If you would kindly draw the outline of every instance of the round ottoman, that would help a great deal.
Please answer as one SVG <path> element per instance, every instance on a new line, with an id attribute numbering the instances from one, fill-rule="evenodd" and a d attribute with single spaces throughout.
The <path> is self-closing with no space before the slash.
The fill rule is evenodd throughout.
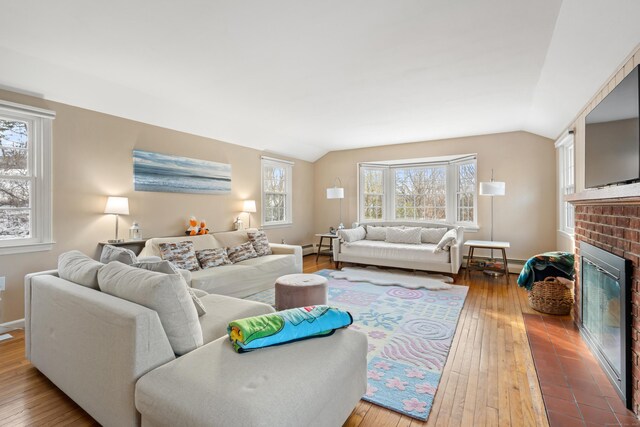
<path id="1" fill-rule="evenodd" d="M 277 278 L 275 285 L 275 296 L 276 310 L 282 310 L 292 308 L 326 304 L 327 300 L 327 279 L 322 276 L 314 274 L 291 274 Z"/>

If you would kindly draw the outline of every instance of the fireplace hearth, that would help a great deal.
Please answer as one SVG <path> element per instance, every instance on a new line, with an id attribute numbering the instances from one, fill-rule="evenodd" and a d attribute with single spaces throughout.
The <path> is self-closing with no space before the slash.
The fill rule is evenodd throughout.
<path id="1" fill-rule="evenodd" d="M 580 330 L 591 351 L 600 363 L 612 384 L 627 407 L 632 409 L 631 390 L 631 361 L 630 352 L 631 340 L 630 301 L 631 265 L 630 261 L 582 241 L 580 245 L 581 261 L 581 319 Z"/>

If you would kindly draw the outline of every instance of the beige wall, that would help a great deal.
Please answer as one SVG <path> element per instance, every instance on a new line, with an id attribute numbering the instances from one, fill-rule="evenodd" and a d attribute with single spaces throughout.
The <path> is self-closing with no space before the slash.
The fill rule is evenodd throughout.
<path id="1" fill-rule="evenodd" d="M 600 89 L 577 115 L 568 128 L 574 130 L 575 157 L 576 191 L 579 192 L 584 191 L 585 187 L 585 118 L 595 107 L 600 102 L 637 66 L 640 64 L 640 46 L 638 46 L 629 56 L 622 65 L 603 85 Z M 573 241 L 558 231 L 557 236 L 557 244 L 560 250 L 573 251 Z"/>
<path id="2" fill-rule="evenodd" d="M 474 153 L 478 153 L 478 181 L 490 181 L 492 167 L 497 181 L 506 181 L 506 196 L 495 198 L 494 239 L 510 241 L 512 246 L 507 255 L 512 259 L 527 259 L 534 254 L 554 249 L 556 224 L 556 194 L 554 187 L 556 178 L 554 146 L 551 140 L 525 132 L 507 133 L 359 149 L 330 152 L 315 163 L 315 232 L 324 232 L 338 223 L 338 201 L 325 199 L 325 189 L 332 186 L 336 177 L 340 177 L 345 188 L 345 198 L 343 202 L 343 221 L 347 227 L 357 219 L 357 163 L 362 162 Z M 478 220 L 480 228 L 478 232 L 465 234 L 467 239 L 490 239 L 490 201 L 488 197 L 478 196 L 479 213 Z"/>
<path id="3" fill-rule="evenodd" d="M 211 231 L 229 230 L 241 209 L 243 199 L 255 199 L 260 210 L 260 151 L 170 130 L 99 113 L 0 90 L 0 99 L 53 110 L 57 113 L 53 128 L 53 230 L 56 243 L 52 251 L 12 255 L 0 255 L 0 276 L 6 276 L 6 291 L 0 304 L 5 304 L 0 322 L 23 318 L 23 278 L 26 273 L 55 268 L 58 254 L 73 249 L 78 249 L 92 256 L 98 256 L 97 242 L 112 238 L 114 231 L 114 217 L 102 214 L 107 195 L 129 196 L 131 216 L 121 217 L 121 232 L 127 233 L 133 219 L 140 223 L 145 236 L 159 236 L 178 235 L 184 232 L 186 220 L 191 215 L 206 219 Z M 232 164 L 232 192 L 228 195 L 203 195 L 145 192 L 135 192 L 133 188 L 132 165 L 132 152 L 134 148 Z M 295 160 L 293 185 L 294 199 L 293 211 L 294 223 L 292 227 L 267 230 L 270 240 L 279 243 L 284 238 L 287 243 L 304 244 L 313 242 L 313 196 L 314 166 L 309 162 Z M 259 212 L 252 215 L 252 225 L 260 223 Z M 247 223 L 246 213 L 242 218 Z"/>

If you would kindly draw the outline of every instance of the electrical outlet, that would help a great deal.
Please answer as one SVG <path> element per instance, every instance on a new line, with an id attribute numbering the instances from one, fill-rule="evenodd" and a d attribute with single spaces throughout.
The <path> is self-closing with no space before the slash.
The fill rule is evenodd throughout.
<path id="1" fill-rule="evenodd" d="M 0 279 L 0 292 L 5 290 L 5 276 L 1 276 Z"/>

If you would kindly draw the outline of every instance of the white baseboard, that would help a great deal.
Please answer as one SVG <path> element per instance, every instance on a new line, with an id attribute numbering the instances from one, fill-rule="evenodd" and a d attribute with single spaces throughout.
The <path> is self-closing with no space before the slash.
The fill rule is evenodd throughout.
<path id="1" fill-rule="evenodd" d="M 0 324 L 0 334 L 2 334 L 18 329 L 24 329 L 25 325 L 25 321 L 24 318 L 13 321 Z"/>
<path id="2" fill-rule="evenodd" d="M 310 244 L 306 245 L 303 245 L 302 248 L 303 252 L 303 256 L 305 256 L 316 252 L 314 245 Z"/>

